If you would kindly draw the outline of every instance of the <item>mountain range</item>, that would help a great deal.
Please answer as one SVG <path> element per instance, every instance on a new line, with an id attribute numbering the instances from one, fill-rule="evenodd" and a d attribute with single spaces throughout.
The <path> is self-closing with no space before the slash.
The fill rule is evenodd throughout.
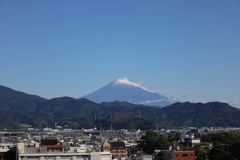
<path id="1" fill-rule="evenodd" d="M 203 103 L 178 102 L 164 107 L 154 107 L 150 106 L 133 104 L 122 101 L 96 103 L 84 98 L 78 99 L 67 97 L 61 97 L 48 100 L 35 95 L 30 95 L 23 92 L 16 91 L 10 88 L 0 85 L 0 129 L 7 128 L 19 128 L 23 123 L 35 127 L 53 127 L 56 122 L 62 126 L 66 125 L 71 128 L 94 127 L 99 126 L 100 122 L 105 129 L 109 128 L 110 121 L 109 118 L 110 115 L 116 115 L 116 119 L 114 119 L 114 129 L 120 129 L 124 126 L 131 128 L 139 127 L 141 129 L 153 129 L 156 123 L 160 126 L 168 126 L 187 127 L 191 126 L 200 127 L 225 127 L 229 126 L 236 127 L 240 127 L 240 109 L 233 107 L 226 103 L 215 102 Z"/>
<path id="2" fill-rule="evenodd" d="M 140 86 L 140 85 L 133 82 L 131 82 L 126 78 L 121 78 L 123 79 L 118 79 L 106 85 L 94 92 L 89 94 L 82 97 L 80 98 L 85 98 L 97 103 L 118 101 L 124 101 L 135 104 L 144 104 L 150 106 L 159 106 L 163 107 L 171 104 L 169 99 L 168 98 L 157 93 L 153 93 L 148 91 L 144 88 Z"/>

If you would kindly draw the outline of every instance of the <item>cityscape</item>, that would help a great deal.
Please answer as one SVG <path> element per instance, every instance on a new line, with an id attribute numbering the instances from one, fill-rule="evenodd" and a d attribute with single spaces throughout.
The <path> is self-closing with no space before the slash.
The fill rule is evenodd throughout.
<path id="1" fill-rule="evenodd" d="M 119 1 L 107 0 L 100 1 L 66 0 L 0 0 L 0 160 L 240 160 L 240 76 L 239 72 L 240 64 L 240 4 L 240 0 L 196 1 L 189 0 L 181 1 L 177 0 L 167 1 L 123 0 Z"/>
<path id="2" fill-rule="evenodd" d="M 0 150 L 1 154 L 1 159 L 17 159 L 21 160 L 30 159 L 34 160 L 55 159 L 55 160 L 66 159 L 77 160 L 75 159 L 92 160 L 90 159 L 96 160 L 103 159 L 101 160 L 124 159 L 142 160 L 144 159 L 148 160 L 181 159 L 211 159 L 219 156 L 212 152 L 215 141 L 206 141 L 209 135 L 214 135 L 219 138 L 220 135 L 228 137 L 230 145 L 231 137 L 235 134 L 239 134 L 240 128 L 222 128 L 220 127 L 216 128 L 212 127 L 210 128 L 206 127 L 198 128 L 191 127 L 179 129 L 165 129 L 146 131 L 142 131 L 139 129 L 127 130 L 123 129 L 119 130 L 100 130 L 96 128 L 92 129 L 83 129 L 79 130 L 67 128 L 63 128 L 60 126 L 56 126 L 53 128 L 27 128 L 26 130 L 17 132 L 1 132 L 1 146 Z M 154 144 L 155 142 L 149 139 L 149 141 L 145 138 L 153 138 L 151 134 L 157 136 L 161 135 L 166 142 L 162 144 L 163 146 L 159 148 Z M 239 155 L 227 155 L 229 159 Z M 238 153 L 239 148 L 234 148 Z M 201 152 L 202 150 L 206 152 Z"/>

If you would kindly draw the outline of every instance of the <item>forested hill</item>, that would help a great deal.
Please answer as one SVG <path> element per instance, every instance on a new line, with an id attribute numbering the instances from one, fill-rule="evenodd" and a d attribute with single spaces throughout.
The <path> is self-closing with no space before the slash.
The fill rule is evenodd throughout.
<path id="1" fill-rule="evenodd" d="M 6 118 L 13 123 L 26 123 L 35 126 L 50 126 L 57 122 L 64 124 L 67 119 L 69 123 L 81 119 L 90 119 L 93 117 L 100 119 L 108 116 L 114 113 L 120 113 L 129 117 L 135 117 L 137 116 L 151 121 L 154 123 L 158 123 L 175 126 L 218 126 L 220 127 L 233 126 L 240 127 L 240 109 L 230 106 L 226 103 L 215 102 L 203 103 L 192 103 L 188 102 L 180 103 L 176 103 L 162 108 L 131 104 L 126 102 L 121 102 L 117 101 L 113 102 L 95 103 L 86 99 L 77 99 L 69 97 L 61 97 L 48 100 L 35 95 L 31 95 L 21 92 L 13 90 L 4 86 L 0 86 L 0 107 L 1 111 L 0 114 L 11 114 L 12 116 Z M 88 121 L 89 124 L 93 124 L 93 122 Z M 21 117 L 21 113 L 23 113 L 23 117 Z M 13 121 L 10 119 L 16 119 Z"/>
<path id="2" fill-rule="evenodd" d="M 156 120 L 163 121 L 167 123 L 168 125 L 181 126 L 220 126 L 224 127 L 229 126 L 240 126 L 240 109 L 233 107 L 226 103 L 215 102 L 203 103 L 195 103 L 186 102 L 182 103 L 176 103 L 166 107 L 162 108 L 161 112 Z"/>

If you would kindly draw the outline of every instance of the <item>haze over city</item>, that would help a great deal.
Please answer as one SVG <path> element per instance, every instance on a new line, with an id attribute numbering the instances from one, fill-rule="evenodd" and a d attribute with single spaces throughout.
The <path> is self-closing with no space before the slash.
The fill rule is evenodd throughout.
<path id="1" fill-rule="evenodd" d="M 188 101 L 193 102 L 208 102 L 213 101 L 226 102 L 235 107 L 240 107 L 240 76 L 239 72 L 240 64 L 240 1 L 236 0 L 226 1 L 222 0 L 214 1 L 145 1 L 139 0 L 128 1 L 124 0 L 118 1 L 79 1 L 47 0 L 37 1 L 27 0 L 23 1 L 13 0 L 11 1 L 0 1 L 0 85 L 30 94 L 35 94 L 47 99 L 64 96 L 78 98 L 88 94 L 117 79 L 127 77 L 129 81 L 142 87 L 149 91 L 158 93 L 182 102 Z"/>

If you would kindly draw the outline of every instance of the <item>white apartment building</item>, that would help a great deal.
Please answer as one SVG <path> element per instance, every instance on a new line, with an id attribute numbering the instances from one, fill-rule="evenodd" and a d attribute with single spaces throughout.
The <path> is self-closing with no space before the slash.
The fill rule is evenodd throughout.
<path id="1" fill-rule="evenodd" d="M 37 147 L 28 147 L 23 144 L 25 143 L 19 143 L 17 144 L 18 154 L 18 159 L 21 160 L 112 160 L 112 155 L 110 151 L 100 152 L 82 152 L 82 150 L 82 149 L 78 151 L 81 151 L 81 152 L 77 152 L 78 150 L 77 148 L 74 152 L 64 152 L 64 150 L 65 149 L 52 146 L 50 150 L 48 147 L 35 146 Z"/>

